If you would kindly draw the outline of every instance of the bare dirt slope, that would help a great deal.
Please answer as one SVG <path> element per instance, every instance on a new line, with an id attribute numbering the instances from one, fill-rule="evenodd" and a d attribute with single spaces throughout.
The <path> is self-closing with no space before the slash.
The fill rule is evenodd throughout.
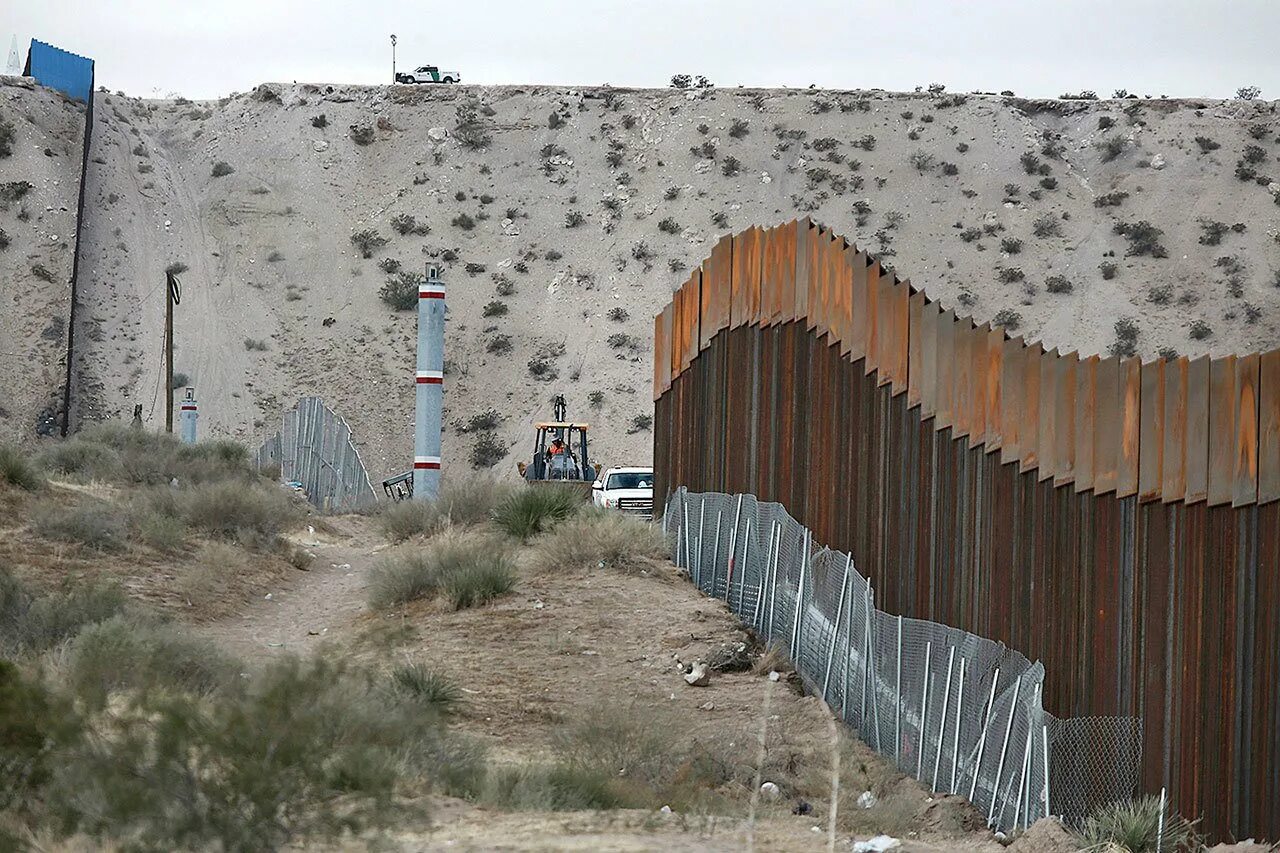
<path id="1" fill-rule="evenodd" d="M 76 219 L 85 118 L 84 107 L 25 78 L 0 76 L 0 124 L 12 129 L 11 155 L 0 157 L 0 275 L 0 441 L 28 441 L 53 427 L 62 404 Z"/>
<path id="2" fill-rule="evenodd" d="M 1276 346 L 1280 319 L 1280 209 L 1270 177 L 1276 146 L 1274 103 L 1210 100 L 1029 102 L 1014 98 L 917 93 L 724 90 L 570 90 L 536 87 L 363 87 L 271 85 L 215 102 L 145 101 L 99 94 L 86 247 L 85 320 L 93 335 L 80 360 L 82 417 L 126 416 L 135 401 L 154 419 L 164 410 L 158 379 L 164 266 L 187 264 L 178 322 L 178 366 L 198 388 L 205 432 L 258 440 L 301 393 L 319 393 L 350 421 L 374 477 L 407 467 L 412 411 L 413 314 L 392 310 L 377 297 L 394 263 L 418 272 L 429 259 L 444 262 L 449 293 L 447 420 L 455 425 L 490 407 L 506 416 L 494 435 L 501 447 L 524 456 L 531 418 L 547 414 L 554 390 L 568 394 L 572 415 L 597 423 L 596 458 L 607 464 L 646 461 L 652 450 L 647 431 L 627 432 L 634 417 L 650 412 L 651 317 L 723 232 L 810 215 L 880 254 L 930 294 L 982 321 L 994 319 L 1053 346 L 1103 353 L 1116 341 L 1115 321 L 1132 317 L 1139 354 L 1245 351 Z M 450 428 L 445 438 L 446 465 L 465 467 L 476 437 Z M 388 240 L 363 259 L 349 238 L 366 229 Z M 1163 232 L 1135 242 L 1115 229 L 1146 221 Z M 528 365 L 549 364 L 539 379 Z"/>

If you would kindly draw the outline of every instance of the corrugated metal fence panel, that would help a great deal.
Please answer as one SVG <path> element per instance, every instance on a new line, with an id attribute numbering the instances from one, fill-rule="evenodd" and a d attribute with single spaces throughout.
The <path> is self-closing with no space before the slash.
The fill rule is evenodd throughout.
<path id="1" fill-rule="evenodd" d="M 25 74 L 32 77 L 41 85 L 61 91 L 74 100 L 88 102 L 92 95 L 94 76 L 94 62 L 90 59 L 34 39 L 30 44 Z"/>
<path id="2" fill-rule="evenodd" d="M 1262 355 L 1260 367 L 1259 469 L 1259 486 L 1258 501 L 1264 503 L 1280 500 L 1280 349 Z"/>
<path id="3" fill-rule="evenodd" d="M 1234 466 L 1237 411 L 1236 378 L 1236 356 L 1231 355 L 1211 360 L 1210 367 L 1209 411 L 1210 427 L 1208 473 L 1208 503 L 1213 506 L 1231 502 L 1234 492 Z"/>
<path id="4" fill-rule="evenodd" d="M 654 353 L 654 392 L 656 400 L 671 387 L 672 373 L 672 354 L 671 337 L 673 305 L 668 303 L 655 318 Z"/>
<path id="5" fill-rule="evenodd" d="M 323 511 L 349 512 L 375 504 L 377 499 L 364 465 L 352 440 L 350 426 L 318 397 L 304 397 L 291 409 L 284 413 L 280 432 L 266 441 L 255 456 L 255 464 L 260 470 L 279 463 L 281 481 L 300 483 L 309 501 Z"/>
<path id="6" fill-rule="evenodd" d="M 714 246 L 709 257 L 702 266 L 701 278 L 718 283 L 715 287 L 700 288 L 699 344 L 698 349 L 705 349 L 716 334 L 730 325 L 732 291 L 731 282 L 733 241 L 731 235 L 725 235 Z"/>
<path id="7" fill-rule="evenodd" d="M 1207 356 L 1189 362 L 1186 385 L 1185 428 L 1185 499 L 1189 504 L 1206 500 L 1208 489 L 1209 426 L 1209 360 Z"/>
<path id="8" fill-rule="evenodd" d="M 759 245 L 760 229 L 753 227 L 732 237 L 732 263 L 730 313 L 730 327 L 734 328 L 749 323 L 758 323 L 760 316 L 760 277 L 762 254 Z"/>

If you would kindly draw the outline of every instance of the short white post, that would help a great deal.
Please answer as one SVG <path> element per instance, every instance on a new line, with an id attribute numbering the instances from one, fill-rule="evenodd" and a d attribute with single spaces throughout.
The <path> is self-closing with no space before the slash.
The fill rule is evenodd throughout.
<path id="1" fill-rule="evenodd" d="M 944 743 L 951 682 L 955 651 L 955 646 L 949 646 L 947 675 L 944 685 L 944 697 L 941 718 L 939 725 L 938 743 L 935 760 L 931 789 L 936 792 L 938 788 L 937 783 L 941 757 Z"/>
<path id="2" fill-rule="evenodd" d="M 851 596 L 848 610 L 845 614 L 845 641 L 842 653 L 842 689 L 841 720 L 848 723 L 848 698 L 849 688 L 848 675 L 853 646 L 852 633 L 852 618 L 853 604 Z M 852 595 L 852 578 L 849 579 L 850 592 Z M 860 719 L 859 728 L 863 727 L 863 723 Z M 851 554 L 849 567 L 851 570 Z"/>
<path id="3" fill-rule="evenodd" d="M 957 697 L 953 742 L 953 752 L 950 775 L 949 793 L 956 793 L 956 777 L 958 761 L 961 723 L 963 718 L 963 703 L 966 672 L 966 657 L 961 656 L 958 682 Z"/>
<path id="4" fill-rule="evenodd" d="M 716 534 L 714 542 L 713 554 L 713 558 L 711 562 L 712 572 L 712 579 L 711 588 L 707 593 L 714 597 L 715 576 L 717 570 L 723 515 L 723 510 L 717 510 Z"/>
<path id="5" fill-rule="evenodd" d="M 751 624 L 759 631 L 763 631 L 763 625 L 760 620 L 766 612 L 763 603 L 767 594 L 769 569 L 771 565 L 774 542 L 774 527 L 771 525 L 765 561 L 761 573 L 756 604 Z"/>
<path id="6" fill-rule="evenodd" d="M 862 706 L 862 719 L 865 723 L 867 717 L 866 706 L 868 692 L 872 692 L 872 713 L 876 742 L 875 747 L 877 752 L 882 752 L 879 706 L 879 677 L 875 667 L 872 639 L 872 625 L 875 613 L 873 589 L 868 582 L 866 601 L 866 618 L 864 624 L 865 641 Z"/>
<path id="7" fill-rule="evenodd" d="M 783 531 L 781 522 L 776 522 L 776 544 L 774 549 L 772 566 L 770 570 L 769 587 L 768 622 L 768 637 L 772 642 L 774 634 L 776 611 L 776 578 L 782 542 Z"/>
<path id="8" fill-rule="evenodd" d="M 701 588 L 701 578 L 702 560 L 704 548 L 705 513 L 706 494 L 700 496 L 697 560 L 696 561 L 696 568 L 695 585 Z"/>
<path id="9" fill-rule="evenodd" d="M 1156 853 L 1161 853 L 1165 815 L 1167 792 L 1166 788 L 1162 787 L 1160 796 L 1156 846 Z"/>
<path id="10" fill-rule="evenodd" d="M 746 521 L 743 543 L 742 570 L 739 578 L 738 605 L 735 611 L 740 617 L 742 615 L 746 576 L 749 565 L 749 551 L 751 540 L 752 521 L 749 516 Z"/>
<path id="11" fill-rule="evenodd" d="M 897 652 L 895 686 L 896 701 L 895 706 L 895 764 L 900 765 L 901 727 L 901 712 L 902 708 L 901 687 L 902 652 L 902 618 L 900 614 L 897 618 Z"/>
<path id="12" fill-rule="evenodd" d="M 925 665 L 922 680 L 922 698 L 920 708 L 920 717 L 918 729 L 917 756 L 917 765 L 916 778 L 923 781 L 923 762 L 926 749 L 927 725 L 927 715 L 930 681 L 932 676 L 931 667 L 931 641 L 927 641 L 926 646 Z"/>
<path id="13" fill-rule="evenodd" d="M 795 666 L 799 668 L 801 664 L 799 649 L 801 638 L 801 628 L 802 606 L 804 594 L 804 585 L 809 557 L 809 532 L 806 528 L 802 540 L 802 549 L 800 570 L 795 603 L 790 651 Z"/>
<path id="14" fill-rule="evenodd" d="M 971 803 L 973 802 L 985 747 L 985 743 L 990 721 L 1000 671 L 998 667 L 994 671 L 989 699 L 984 711 L 983 720 L 977 751 L 976 761 L 972 769 L 972 781 L 968 798 Z"/>
<path id="15" fill-rule="evenodd" d="M 682 500 L 683 518 L 683 524 L 681 530 L 683 534 L 684 548 L 684 556 L 683 567 L 687 569 L 690 568 L 689 519 L 688 506 L 687 500 Z"/>
<path id="16" fill-rule="evenodd" d="M 1023 816 L 1024 794 L 1027 783 L 1027 776 L 1029 771 L 1030 753 L 1032 738 L 1031 730 L 1029 725 L 1027 734 L 1023 757 L 1021 763 L 1015 808 L 1013 827 L 1015 830 Z"/>
<path id="17" fill-rule="evenodd" d="M 841 592 L 838 602 L 838 608 L 828 649 L 827 661 L 824 676 L 822 691 L 823 701 L 829 703 L 828 688 L 832 664 L 840 630 L 840 624 L 844 611 L 844 607 L 849 581 L 849 571 L 852 559 L 850 554 L 847 560 L 842 582 Z"/>
<path id="18" fill-rule="evenodd" d="M 729 547 L 726 565 L 727 569 L 726 576 L 725 603 L 729 604 L 729 593 L 731 588 L 734 571 L 738 536 L 738 528 L 740 521 L 742 505 L 744 496 L 739 494 L 733 524 L 730 534 Z M 711 595 L 715 598 L 714 580 Z"/>
<path id="19" fill-rule="evenodd" d="M 1050 816 L 1050 784 L 1049 771 L 1050 767 L 1047 734 L 1047 725 L 1042 724 L 1042 746 L 1043 768 L 1043 816 L 1046 817 Z"/>
<path id="20" fill-rule="evenodd" d="M 1022 677 L 1020 674 L 1015 681 L 1015 691 L 1011 703 L 1010 713 L 1006 726 L 1006 730 L 1003 740 L 994 783 L 993 794 L 988 816 L 988 825 L 990 826 L 994 817 L 999 783 L 1007 754 L 1008 745 L 1011 734 L 1012 721 L 1016 712 L 1018 698 L 1019 698 Z"/>

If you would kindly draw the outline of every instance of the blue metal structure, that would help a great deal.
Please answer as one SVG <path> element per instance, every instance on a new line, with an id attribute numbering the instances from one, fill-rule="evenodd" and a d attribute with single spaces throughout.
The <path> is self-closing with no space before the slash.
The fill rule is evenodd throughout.
<path id="1" fill-rule="evenodd" d="M 91 98 L 94 82 L 94 60 L 64 50 L 49 44 L 33 39 L 29 49 L 24 75 L 32 77 L 41 85 L 61 91 L 72 99 L 87 103 Z"/>

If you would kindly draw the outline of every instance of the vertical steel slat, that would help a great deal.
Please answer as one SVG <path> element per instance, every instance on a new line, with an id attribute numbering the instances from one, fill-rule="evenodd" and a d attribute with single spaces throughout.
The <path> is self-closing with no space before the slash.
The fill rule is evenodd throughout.
<path id="1" fill-rule="evenodd" d="M 1185 469 L 1185 499 L 1189 504 L 1206 500 L 1208 491 L 1209 415 L 1210 362 L 1208 356 L 1195 359 L 1189 363 L 1186 388 Z"/>
<path id="2" fill-rule="evenodd" d="M 1259 384 L 1260 356 L 1256 353 L 1238 357 L 1236 364 L 1236 403 L 1237 419 L 1234 446 L 1234 480 L 1232 506 L 1239 507 L 1257 502 L 1258 488 Z"/>
<path id="3" fill-rule="evenodd" d="M 1164 441 L 1162 459 L 1161 500 L 1166 503 L 1184 498 L 1186 491 L 1186 434 L 1187 416 L 1186 405 L 1189 362 L 1184 356 L 1164 363 Z"/>
<path id="4" fill-rule="evenodd" d="M 1238 406 L 1236 387 L 1236 356 L 1230 355 L 1220 358 L 1212 359 L 1210 365 L 1209 416 L 1210 422 L 1208 474 L 1208 502 L 1211 507 L 1231 502 L 1234 496 L 1235 478 L 1234 461 Z"/>
<path id="5" fill-rule="evenodd" d="M 1258 501 L 1263 504 L 1280 499 L 1280 348 L 1262 355 L 1260 362 L 1259 401 L 1260 411 L 1259 426 Z"/>

